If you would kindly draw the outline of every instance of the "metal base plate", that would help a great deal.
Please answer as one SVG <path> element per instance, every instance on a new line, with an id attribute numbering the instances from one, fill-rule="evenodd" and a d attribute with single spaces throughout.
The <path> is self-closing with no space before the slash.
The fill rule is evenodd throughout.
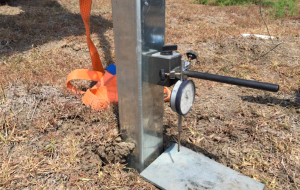
<path id="1" fill-rule="evenodd" d="M 177 144 L 174 144 L 162 154 L 141 173 L 140 175 L 160 188 L 168 190 L 198 189 L 200 190 L 204 189 L 219 190 L 260 190 L 264 189 L 264 184 L 258 182 L 225 166 L 210 159 L 204 156 L 182 146 L 180 148 L 180 152 L 177 152 Z"/>

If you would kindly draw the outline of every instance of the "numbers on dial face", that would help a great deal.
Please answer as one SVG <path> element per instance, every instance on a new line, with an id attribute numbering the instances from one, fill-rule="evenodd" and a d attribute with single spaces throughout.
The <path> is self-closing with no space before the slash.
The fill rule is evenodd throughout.
<path id="1" fill-rule="evenodd" d="M 192 106 L 194 101 L 194 93 L 195 95 L 194 89 L 195 91 L 194 87 L 193 82 L 188 82 L 184 87 L 182 90 L 182 93 L 180 101 L 180 108 L 183 115 L 184 113 L 184 115 L 188 113 Z"/>

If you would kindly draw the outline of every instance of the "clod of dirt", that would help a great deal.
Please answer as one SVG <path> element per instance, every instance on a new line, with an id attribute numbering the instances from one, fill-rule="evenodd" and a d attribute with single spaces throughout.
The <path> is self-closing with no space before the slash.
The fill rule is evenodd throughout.
<path id="1" fill-rule="evenodd" d="M 132 143 L 128 142 L 118 142 L 117 144 L 116 140 L 119 141 L 120 139 L 121 138 L 117 138 L 115 141 L 107 145 L 103 145 L 95 148 L 93 151 L 100 156 L 101 159 L 107 163 L 112 162 L 116 162 L 125 163 L 126 161 L 126 157 L 132 152 L 135 147 L 136 146 Z"/>

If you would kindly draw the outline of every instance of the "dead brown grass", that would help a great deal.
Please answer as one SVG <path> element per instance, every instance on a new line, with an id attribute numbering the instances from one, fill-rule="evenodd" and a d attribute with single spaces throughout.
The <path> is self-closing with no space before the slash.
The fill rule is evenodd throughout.
<path id="1" fill-rule="evenodd" d="M 11 189 L 156 189 L 145 181 L 133 170 L 124 170 L 124 156 L 115 157 L 115 149 L 122 146 L 118 127 L 117 108 L 113 107 L 105 112 L 96 112 L 82 105 L 79 97 L 71 95 L 65 88 L 65 81 L 68 73 L 77 68 L 91 68 L 90 59 L 85 40 L 84 28 L 79 13 L 78 0 L 58 0 L 22 1 L 14 0 L 12 6 L 0 6 L 0 158 L 0 188 Z M 300 189 L 299 168 L 300 106 L 299 97 L 300 76 L 299 57 L 299 15 L 275 20 L 270 17 L 268 11 L 264 11 L 272 35 L 278 37 L 274 43 L 285 42 L 264 57 L 260 57 L 275 45 L 270 41 L 254 38 L 241 38 L 240 33 L 263 34 L 267 35 L 266 29 L 259 15 L 258 7 L 252 5 L 224 7 L 207 6 L 188 3 L 184 0 L 168 0 L 166 12 L 166 44 L 178 44 L 181 54 L 190 49 L 196 50 L 199 55 L 198 62 L 193 63 L 194 70 L 281 84 L 281 91 L 276 94 L 241 88 L 205 81 L 196 80 L 197 91 L 196 104 L 192 111 L 185 119 L 183 127 L 183 145 L 209 157 L 265 184 L 267 189 Z M 112 15 L 109 0 L 94 0 L 91 22 L 92 26 L 92 37 L 99 51 L 104 65 L 114 62 L 114 50 L 112 24 Z M 164 120 L 166 127 L 165 149 L 171 143 L 176 131 L 176 117 L 166 104 Z"/>

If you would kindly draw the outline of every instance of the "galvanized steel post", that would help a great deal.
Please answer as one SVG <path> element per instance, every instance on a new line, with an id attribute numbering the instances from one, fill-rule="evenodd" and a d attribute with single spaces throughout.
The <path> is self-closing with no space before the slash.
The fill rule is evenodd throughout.
<path id="1" fill-rule="evenodd" d="M 128 166 L 137 169 L 140 173 L 146 167 L 162 153 L 163 141 L 163 87 L 148 83 L 148 67 L 149 69 L 148 60 L 149 55 L 161 50 L 164 44 L 165 28 L 165 0 L 112 0 L 113 19 L 115 51 L 115 55 L 117 68 L 117 76 L 118 88 L 120 129 L 126 141 L 134 142 L 136 146 L 134 151 L 128 159 Z"/>

